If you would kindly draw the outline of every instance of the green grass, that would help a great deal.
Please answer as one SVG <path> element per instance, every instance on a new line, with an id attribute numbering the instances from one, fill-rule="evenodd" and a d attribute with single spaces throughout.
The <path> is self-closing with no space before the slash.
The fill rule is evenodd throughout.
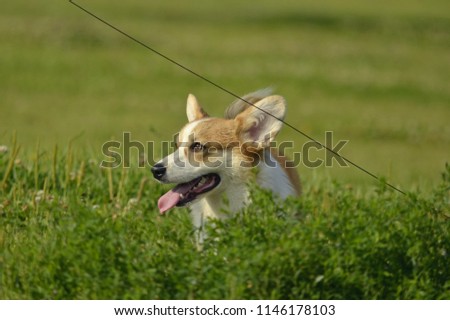
<path id="1" fill-rule="evenodd" d="M 304 195 L 277 208 L 269 195 L 255 189 L 254 204 L 243 213 L 209 231 L 213 240 L 201 253 L 196 251 L 188 210 L 177 210 L 161 218 L 155 207 L 158 196 L 167 189 L 151 181 L 148 169 L 99 170 L 102 143 L 130 131 L 134 140 L 159 142 L 170 138 L 186 121 L 184 112 L 186 95 L 192 91 L 212 115 L 221 115 L 233 98 L 156 56 L 81 12 L 67 1 L 48 0 L 36 2 L 19 0 L 3 3 L 0 18 L 0 144 L 10 147 L 8 153 L 0 154 L 0 298 L 412 298 L 450 298 L 449 291 L 448 167 L 450 144 L 450 6 L 445 0 L 376 1 L 284 1 L 262 0 L 257 3 L 232 0 L 221 4 L 209 1 L 78 1 L 100 16 L 199 73 L 239 94 L 272 85 L 289 101 L 286 121 L 323 142 L 325 131 L 333 131 L 335 140 L 350 140 L 342 154 L 409 193 L 406 197 L 378 185 L 373 179 L 353 168 L 299 168 L 305 190 Z M 294 141 L 297 152 L 307 140 L 285 127 L 277 141 Z M 15 131 L 19 142 L 10 142 Z"/>
<path id="2" fill-rule="evenodd" d="M 288 100 L 287 122 L 322 141 L 325 131 L 334 131 L 335 138 L 351 140 L 341 152 L 354 161 L 406 190 L 430 190 L 438 183 L 440 170 L 449 159 L 450 141 L 450 77 L 450 9 L 447 1 L 380 1 L 369 3 L 355 0 L 339 1 L 259 1 L 257 5 L 252 2 L 230 1 L 220 5 L 206 1 L 191 3 L 184 1 L 87 1 L 80 4 L 174 59 L 239 94 L 272 85 Z M 90 17 L 66 1 L 47 0 L 34 3 L 19 0 L 5 3 L 0 14 L 0 84 L 0 141 L 6 142 L 13 131 L 17 132 L 25 151 L 33 148 L 38 137 L 42 146 L 62 145 L 81 134 L 74 145 L 99 155 L 101 146 L 108 139 L 121 137 L 123 131 L 130 131 L 135 139 L 143 141 L 159 141 L 169 139 L 186 121 L 184 114 L 185 100 L 189 92 L 195 93 L 211 114 L 220 116 L 233 98 L 156 56 Z M 321 168 L 314 170 L 302 167 L 300 172 L 307 182 L 317 174 L 362 186 L 371 186 L 372 179 L 352 168 Z M 298 151 L 307 140 L 286 127 L 281 133 L 280 140 L 292 140 Z"/>
<path id="3" fill-rule="evenodd" d="M 97 161 L 80 156 L 70 150 L 42 155 L 39 159 L 11 162 L 14 153 L 0 154 L 0 177 L 4 177 L 0 200 L 0 299 L 317 299 L 450 299 L 450 279 L 449 258 L 450 238 L 449 211 L 450 167 L 443 173 L 440 185 L 426 198 L 414 192 L 405 197 L 381 185 L 364 194 L 336 182 L 318 181 L 306 189 L 301 199 L 291 199 L 283 204 L 275 204 L 270 194 L 254 188 L 252 205 L 236 216 L 209 229 L 209 237 L 202 252 L 196 250 L 195 237 L 187 209 L 174 210 L 165 216 L 159 216 L 156 203 L 163 190 L 162 186 L 147 179 L 147 173 L 140 169 L 110 170 L 100 169 Z"/>

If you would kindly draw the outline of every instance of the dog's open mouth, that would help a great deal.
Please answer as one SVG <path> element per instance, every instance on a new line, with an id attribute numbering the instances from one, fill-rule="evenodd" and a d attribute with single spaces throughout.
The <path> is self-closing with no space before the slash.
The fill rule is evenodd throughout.
<path id="1" fill-rule="evenodd" d="M 179 184 L 162 196 L 160 198 L 158 201 L 158 207 L 161 214 L 170 209 L 176 206 L 180 207 L 185 205 L 190 202 L 196 199 L 196 197 L 213 189 L 220 184 L 220 176 L 214 173 L 211 173 L 194 179 L 188 182 Z"/>

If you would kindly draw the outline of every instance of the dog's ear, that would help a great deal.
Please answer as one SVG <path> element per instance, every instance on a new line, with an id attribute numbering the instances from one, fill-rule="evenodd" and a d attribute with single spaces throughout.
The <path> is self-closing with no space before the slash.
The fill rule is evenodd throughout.
<path id="1" fill-rule="evenodd" d="M 286 110 L 286 103 L 283 97 L 274 95 L 265 98 L 255 103 L 258 108 L 252 106 L 236 116 L 235 121 L 237 122 L 238 134 L 243 142 L 254 141 L 258 148 L 263 148 L 268 147 L 280 130 L 282 126 L 284 117 Z"/>
<path id="2" fill-rule="evenodd" d="M 187 100 L 187 105 L 186 110 L 188 121 L 190 122 L 201 119 L 205 117 L 208 117 L 208 115 L 202 108 L 198 102 L 197 98 L 193 95 L 189 93 Z"/>
<path id="3" fill-rule="evenodd" d="M 245 110 L 250 107 L 257 102 L 271 95 L 273 91 L 272 88 L 266 88 L 244 95 L 243 97 L 236 100 L 226 109 L 225 114 L 225 119 L 234 119 L 237 115 Z"/>

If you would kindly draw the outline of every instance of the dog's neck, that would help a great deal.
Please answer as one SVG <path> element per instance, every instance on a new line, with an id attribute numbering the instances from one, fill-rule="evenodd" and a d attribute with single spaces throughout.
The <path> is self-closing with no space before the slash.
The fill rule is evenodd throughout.
<path id="1" fill-rule="evenodd" d="M 190 205 L 190 208 L 193 224 L 197 231 L 197 245 L 201 248 L 206 236 L 204 228 L 207 220 L 212 219 L 219 219 L 224 220 L 245 207 L 249 201 L 249 190 L 245 184 L 239 183 L 241 184 L 232 184 L 224 191 L 209 195 Z"/>
<path id="2" fill-rule="evenodd" d="M 257 184 L 262 188 L 269 190 L 280 199 L 284 199 L 297 193 L 285 170 L 283 170 L 279 162 L 273 154 L 268 150 L 264 150 L 264 162 L 261 162 L 258 166 L 258 173 L 256 179 Z"/>
<path id="3" fill-rule="evenodd" d="M 226 219 L 229 215 L 237 212 L 246 206 L 249 201 L 249 191 L 245 183 L 234 183 L 236 184 L 231 184 L 222 192 L 218 192 L 207 196 L 192 204 L 190 208 L 194 226 L 201 229 L 208 219 Z"/>
<path id="4" fill-rule="evenodd" d="M 250 197 L 250 192 L 247 184 L 252 172 L 250 169 L 247 175 L 241 175 L 236 181 L 227 183 L 225 189 L 208 195 L 194 203 L 190 207 L 193 223 L 196 228 L 199 232 L 199 243 L 202 243 L 205 237 L 204 226 L 207 220 L 212 219 L 217 219 L 222 220 L 241 210 L 251 202 Z M 256 169 L 256 181 L 257 185 L 264 189 L 272 191 L 276 198 L 283 199 L 291 195 L 295 195 L 296 191 L 285 171 L 281 168 L 280 164 L 275 157 L 271 155 L 269 151 L 266 151 L 266 157 L 262 158 L 265 160 L 258 165 Z"/>

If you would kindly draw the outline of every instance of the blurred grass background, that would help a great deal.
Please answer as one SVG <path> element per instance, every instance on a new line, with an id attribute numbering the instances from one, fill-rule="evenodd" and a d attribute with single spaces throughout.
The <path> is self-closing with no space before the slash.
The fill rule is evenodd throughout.
<path id="1" fill-rule="evenodd" d="M 289 103 L 287 122 L 323 142 L 325 131 L 333 131 L 335 140 L 345 139 L 350 141 L 342 151 L 343 155 L 406 190 L 417 188 L 425 190 L 437 183 L 450 153 L 450 2 L 441 0 L 363 1 L 283 1 L 264 0 L 256 2 L 228 1 L 132 1 L 79 0 L 78 3 L 147 44 L 239 95 L 272 85 Z M 131 132 L 133 139 L 143 141 L 169 140 L 185 122 L 185 100 L 189 92 L 194 93 L 212 115 L 221 115 L 233 98 L 158 57 L 90 17 L 66 1 L 47 0 L 36 2 L 19 0 L 4 2 L 0 14 L 0 145 L 8 145 L 13 132 L 17 131 L 23 154 L 31 153 L 39 139 L 42 149 L 51 150 L 55 144 L 64 147 L 72 138 L 76 148 L 95 158 L 101 158 L 101 145 L 110 138 L 120 139 L 124 131 Z M 362 186 L 373 183 L 371 178 L 353 168 L 325 168 L 311 169 L 300 167 L 306 185 L 315 177 L 332 177 L 346 183 Z M 285 127 L 278 140 L 294 140 L 298 152 L 307 140 Z"/>

